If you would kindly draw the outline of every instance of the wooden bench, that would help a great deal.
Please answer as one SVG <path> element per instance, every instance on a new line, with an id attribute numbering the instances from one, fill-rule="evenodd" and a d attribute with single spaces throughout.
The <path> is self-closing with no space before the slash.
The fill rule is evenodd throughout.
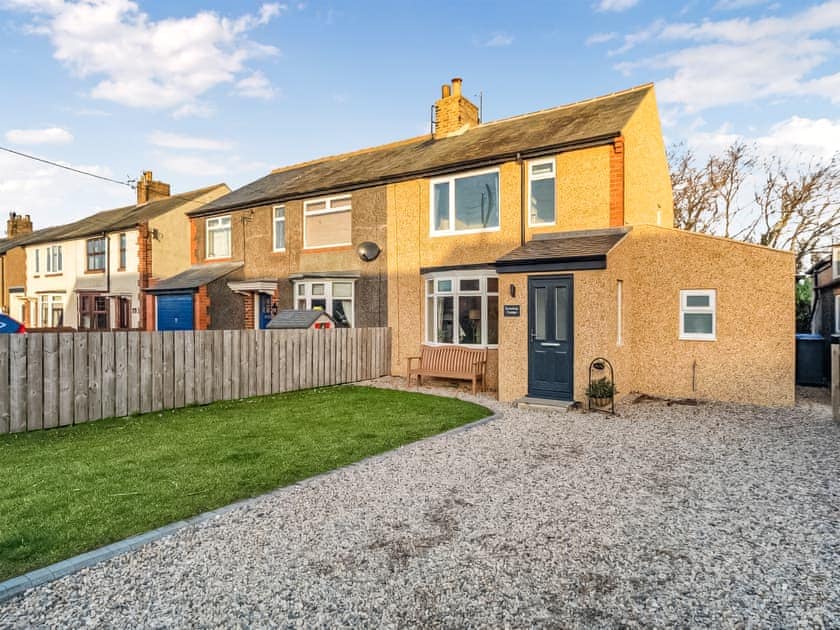
<path id="1" fill-rule="evenodd" d="M 472 394 L 476 393 L 479 381 L 483 392 L 485 384 L 485 373 L 487 357 L 487 349 L 476 349 L 453 345 L 437 346 L 422 345 L 420 356 L 409 357 L 407 374 L 409 387 L 413 376 L 417 378 L 418 388 L 421 384 L 424 376 L 448 379 L 467 380 L 472 381 Z M 417 366 L 413 367 L 414 360 L 418 362 Z"/>

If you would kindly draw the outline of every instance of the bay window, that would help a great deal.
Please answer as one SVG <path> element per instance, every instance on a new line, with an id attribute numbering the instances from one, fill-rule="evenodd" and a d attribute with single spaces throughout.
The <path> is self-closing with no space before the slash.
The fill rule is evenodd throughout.
<path id="1" fill-rule="evenodd" d="M 350 280 L 340 280 L 315 279 L 311 280 L 299 281 L 295 283 L 295 302 L 297 310 L 323 310 L 332 316 L 338 326 L 343 327 L 352 327 L 354 319 L 354 282 Z"/>
<path id="2" fill-rule="evenodd" d="M 474 232 L 499 229 L 499 170 L 495 169 L 490 171 L 484 171 L 463 175 L 432 179 L 431 184 L 431 235 L 453 234 L 459 232 Z"/>
<path id="3" fill-rule="evenodd" d="M 52 327 L 56 328 L 64 326 L 63 320 L 64 314 L 63 295 L 57 294 L 42 294 L 40 297 L 40 326 L 44 328 Z"/>
<path id="4" fill-rule="evenodd" d="M 498 279 L 495 275 L 471 273 L 467 275 L 462 273 L 455 272 L 425 276 L 426 298 L 425 329 L 427 342 L 431 343 L 465 345 L 492 346 L 498 344 L 498 324 L 499 308 Z"/>
<path id="5" fill-rule="evenodd" d="M 208 259 L 217 258 L 227 258 L 231 256 L 231 216 L 222 216 L 224 217 L 209 218 L 206 222 L 206 256 Z"/>

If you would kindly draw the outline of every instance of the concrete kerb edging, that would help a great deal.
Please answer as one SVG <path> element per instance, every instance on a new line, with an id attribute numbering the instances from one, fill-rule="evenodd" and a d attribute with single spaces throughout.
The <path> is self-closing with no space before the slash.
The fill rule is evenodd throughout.
<path id="1" fill-rule="evenodd" d="M 0 583 L 0 602 L 4 602 L 30 589 L 54 581 L 118 556 L 138 549 L 145 545 L 175 533 L 182 529 L 211 520 L 226 513 L 252 505 L 268 497 L 277 496 L 329 476 L 382 460 L 399 450 L 469 430 L 501 418 L 499 413 L 494 413 L 488 417 L 415 441 L 385 452 L 373 455 L 342 467 L 321 473 L 257 496 L 246 499 L 179 521 L 174 522 L 158 528 L 67 559 L 4 581 Z"/>

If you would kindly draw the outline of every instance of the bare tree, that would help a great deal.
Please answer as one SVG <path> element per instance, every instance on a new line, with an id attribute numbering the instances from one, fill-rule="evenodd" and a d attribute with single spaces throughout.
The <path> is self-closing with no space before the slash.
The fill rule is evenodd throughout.
<path id="1" fill-rule="evenodd" d="M 680 144 L 669 151 L 672 185 L 674 193 L 676 227 L 734 238 L 795 252 L 798 270 L 818 251 L 825 248 L 840 231 L 840 157 L 827 162 L 814 161 L 804 166 L 794 166 L 775 156 L 759 161 L 757 148 L 736 141 L 719 155 L 711 155 L 702 167 L 697 166 L 693 152 Z M 756 190 L 750 195 L 747 189 L 754 181 Z"/>

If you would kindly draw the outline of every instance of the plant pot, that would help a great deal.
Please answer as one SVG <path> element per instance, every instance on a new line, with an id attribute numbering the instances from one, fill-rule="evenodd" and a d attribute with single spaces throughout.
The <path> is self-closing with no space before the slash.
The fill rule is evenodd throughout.
<path id="1" fill-rule="evenodd" d="M 592 404 L 597 407 L 605 407 L 611 404 L 613 398 L 609 397 L 597 397 L 593 398 L 590 398 Z"/>

